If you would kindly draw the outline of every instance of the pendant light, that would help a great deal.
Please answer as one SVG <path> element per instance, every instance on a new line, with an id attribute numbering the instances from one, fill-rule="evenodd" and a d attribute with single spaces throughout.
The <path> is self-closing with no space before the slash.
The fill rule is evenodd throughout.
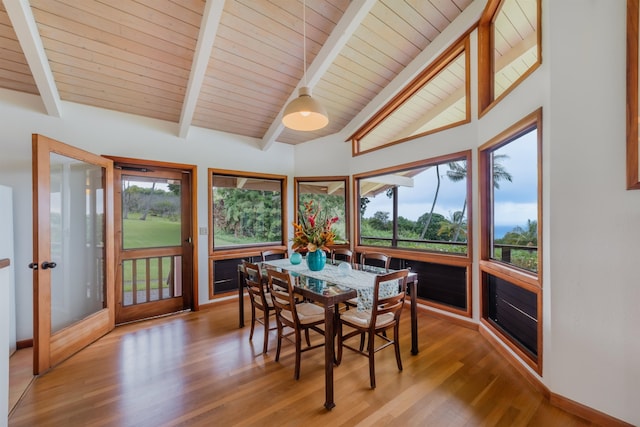
<path id="1" fill-rule="evenodd" d="M 307 87 L 306 66 L 306 2 L 303 0 L 303 54 L 304 76 L 304 86 L 299 88 L 299 97 L 291 101 L 285 108 L 282 120 L 283 124 L 288 128 L 301 131 L 312 131 L 320 129 L 324 127 L 328 124 L 328 116 L 324 107 L 316 100 L 312 98 L 310 88 Z"/>

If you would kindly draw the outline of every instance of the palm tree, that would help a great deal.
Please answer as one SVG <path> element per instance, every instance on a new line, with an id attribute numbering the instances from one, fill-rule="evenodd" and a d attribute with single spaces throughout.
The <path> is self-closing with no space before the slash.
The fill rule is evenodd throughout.
<path id="1" fill-rule="evenodd" d="M 449 169 L 446 173 L 447 177 L 453 182 L 459 182 L 467 178 L 467 165 L 466 160 L 459 162 L 449 162 L 448 165 Z M 457 222 L 455 222 L 455 230 L 453 238 L 453 241 L 457 241 L 459 236 L 460 229 L 466 213 L 467 198 L 465 197 L 462 209 Z"/>
<path id="2" fill-rule="evenodd" d="M 500 181 L 504 180 L 512 182 L 512 176 L 500 162 L 504 159 L 508 159 L 508 155 L 504 154 L 493 154 L 492 158 L 493 184 L 495 189 L 500 189 Z M 453 182 L 458 182 L 466 179 L 468 173 L 466 160 L 453 162 L 448 162 L 449 171 L 446 172 L 448 178 Z M 466 196 L 465 198 L 463 206 L 456 231 L 453 241 L 457 241 L 462 222 L 465 216 L 467 201 Z"/>
<path id="3" fill-rule="evenodd" d="M 423 240 L 431 221 L 436 202 L 438 197 L 441 181 L 439 170 L 439 165 L 436 165 L 436 169 L 437 185 L 436 190 L 432 204 L 429 214 L 422 231 L 420 235 L 420 240 Z"/>

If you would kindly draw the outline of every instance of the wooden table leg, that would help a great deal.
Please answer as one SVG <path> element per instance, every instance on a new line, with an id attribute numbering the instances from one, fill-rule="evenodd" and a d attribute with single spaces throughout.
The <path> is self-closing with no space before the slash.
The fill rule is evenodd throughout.
<path id="1" fill-rule="evenodd" d="M 238 269 L 238 286 L 239 320 L 239 326 L 240 328 L 244 327 L 244 287 L 243 283 L 244 279 L 244 276 L 240 269 Z"/>
<path id="2" fill-rule="evenodd" d="M 334 354 L 334 327 L 335 305 L 327 305 L 325 307 L 325 393 L 326 397 L 324 407 L 329 410 L 335 407 L 333 391 L 333 380 Z"/>
<path id="3" fill-rule="evenodd" d="M 417 315 L 417 279 L 410 284 L 411 302 L 411 332 L 412 342 L 411 353 L 414 355 L 418 354 L 418 338 Z"/>

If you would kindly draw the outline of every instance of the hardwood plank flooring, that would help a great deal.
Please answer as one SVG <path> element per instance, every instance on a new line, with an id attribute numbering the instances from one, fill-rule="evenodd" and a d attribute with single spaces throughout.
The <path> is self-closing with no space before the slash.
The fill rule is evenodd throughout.
<path id="1" fill-rule="evenodd" d="M 330 411 L 324 409 L 324 356 L 322 348 L 302 354 L 301 379 L 293 380 L 294 354 L 292 345 L 284 342 L 280 362 L 275 362 L 275 332 L 270 336 L 269 353 L 262 354 L 262 328 L 257 324 L 253 342 L 248 341 L 249 327 L 237 328 L 237 304 L 223 303 L 210 309 L 141 322 L 122 326 L 45 374 L 36 378 L 9 417 L 9 426 L 263 426 L 376 425 L 435 426 L 589 426 L 594 424 L 554 407 L 486 342 L 477 332 L 428 315 L 419 309 L 419 355 L 410 355 L 409 310 L 403 313 L 401 328 L 402 372 L 397 370 L 393 348 L 376 353 L 376 390 L 369 389 L 367 358 L 345 349 L 342 364 L 334 370 L 336 408 Z"/>
<path id="2" fill-rule="evenodd" d="M 28 388 L 34 378 L 33 373 L 33 347 L 18 349 L 9 359 L 9 413 L 11 412 L 23 394 Z"/>

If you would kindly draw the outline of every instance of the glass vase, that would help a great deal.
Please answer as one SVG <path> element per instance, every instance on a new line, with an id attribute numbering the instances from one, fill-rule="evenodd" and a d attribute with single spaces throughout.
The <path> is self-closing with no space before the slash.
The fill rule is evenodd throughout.
<path id="1" fill-rule="evenodd" d="M 310 270 L 315 271 L 319 271 L 323 269 L 326 263 L 326 254 L 323 250 L 319 250 L 312 252 L 307 253 L 306 258 L 307 265 Z"/>

